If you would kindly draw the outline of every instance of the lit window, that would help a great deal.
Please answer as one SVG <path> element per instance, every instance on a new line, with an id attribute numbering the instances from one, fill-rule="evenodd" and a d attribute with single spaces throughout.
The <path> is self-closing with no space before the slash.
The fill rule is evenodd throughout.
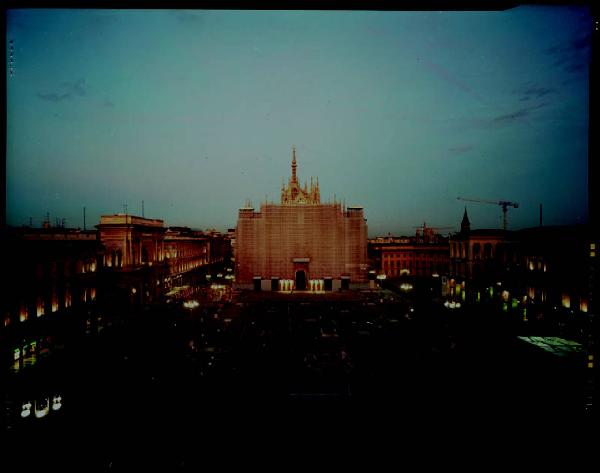
<path id="1" fill-rule="evenodd" d="M 20 321 L 22 322 L 26 320 L 27 320 L 28 317 L 26 305 L 22 304 L 21 303 L 19 313 Z"/>
<path id="2" fill-rule="evenodd" d="M 37 317 L 44 315 L 45 311 L 44 306 L 44 302 L 42 297 L 38 297 L 37 299 L 36 312 Z"/>
<path id="3" fill-rule="evenodd" d="M 571 304 L 570 296 L 567 294 L 563 294 L 562 297 L 562 306 L 567 309 L 570 308 Z"/>
<path id="4" fill-rule="evenodd" d="M 72 298 L 71 291 L 70 289 L 66 289 L 65 294 L 65 307 L 70 307 L 72 303 Z"/>

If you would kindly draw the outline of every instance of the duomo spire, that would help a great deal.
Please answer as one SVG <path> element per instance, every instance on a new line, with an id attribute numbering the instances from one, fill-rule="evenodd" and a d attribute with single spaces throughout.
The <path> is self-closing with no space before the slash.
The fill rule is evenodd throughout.
<path id="1" fill-rule="evenodd" d="M 293 147 L 292 172 L 291 182 L 297 182 L 297 177 L 296 172 L 297 166 L 296 157 L 296 153 L 295 144 Z"/>
<path id="2" fill-rule="evenodd" d="M 311 176 L 311 180 L 310 189 L 308 186 L 308 182 L 306 180 L 303 188 L 299 183 L 297 173 L 296 149 L 293 145 L 292 152 L 292 175 L 288 182 L 288 186 L 286 187 L 282 185 L 281 196 L 281 204 L 284 205 L 300 204 L 311 205 L 316 205 L 320 204 L 320 192 L 319 190 L 318 177 L 315 185 Z"/>

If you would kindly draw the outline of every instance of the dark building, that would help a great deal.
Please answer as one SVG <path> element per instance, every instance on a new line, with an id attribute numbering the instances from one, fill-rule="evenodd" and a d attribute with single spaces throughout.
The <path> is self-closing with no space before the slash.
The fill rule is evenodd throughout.
<path id="1" fill-rule="evenodd" d="M 528 299 L 535 302 L 560 307 L 572 311 L 588 312 L 590 291 L 589 283 L 592 261 L 595 257 L 595 251 L 590 249 L 592 244 L 590 230 L 587 225 L 536 227 L 522 230 L 517 232 L 520 245 L 520 250 L 522 265 L 521 284 Z"/>
<path id="2" fill-rule="evenodd" d="M 562 308 L 569 311 L 587 313 L 589 302 L 589 283 L 592 258 L 590 251 L 591 235 L 588 225 L 554 226 L 537 227 L 514 231 L 495 229 L 472 229 L 465 209 L 460 232 L 450 236 L 450 273 L 445 281 L 445 292 L 450 296 L 473 301 L 496 300 L 508 311 L 517 310 L 526 318 L 532 311 L 537 315 L 549 314 L 548 308 L 557 309 Z"/>
<path id="3" fill-rule="evenodd" d="M 0 340 L 2 367 L 9 365 L 17 372 L 28 364 L 34 363 L 38 356 L 50 352 L 60 343 L 65 323 L 87 328 L 97 321 L 98 272 L 102 269 L 103 249 L 96 232 L 61 228 L 46 228 L 36 229 L 26 228 L 7 229 L 5 243 L 8 248 L 5 271 L 10 276 L 4 280 L 5 295 L 2 302 L 2 325 L 0 329 Z"/>

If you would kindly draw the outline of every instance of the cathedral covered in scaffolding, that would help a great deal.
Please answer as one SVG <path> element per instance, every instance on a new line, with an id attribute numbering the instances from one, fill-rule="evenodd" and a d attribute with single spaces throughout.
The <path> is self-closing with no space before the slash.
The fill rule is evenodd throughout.
<path id="1" fill-rule="evenodd" d="M 249 202 L 239 210 L 236 234 L 236 285 L 241 288 L 272 291 L 303 291 L 320 292 L 359 287 L 367 283 L 367 226 L 362 207 L 346 207 L 338 202 L 321 203 L 319 181 L 312 179 L 301 187 L 297 175 L 296 151 L 294 147 L 292 161 L 292 174 L 286 185 L 281 186 L 281 204 L 262 203 L 258 212 Z"/>

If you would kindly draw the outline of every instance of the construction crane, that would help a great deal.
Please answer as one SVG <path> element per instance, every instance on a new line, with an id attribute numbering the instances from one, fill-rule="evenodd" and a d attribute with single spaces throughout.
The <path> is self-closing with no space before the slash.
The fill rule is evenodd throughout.
<path id="1" fill-rule="evenodd" d="M 503 226 L 504 230 L 507 230 L 507 211 L 509 206 L 516 208 L 518 208 L 519 204 L 515 202 L 505 201 L 504 200 L 496 201 L 484 199 L 474 199 L 459 197 L 457 197 L 457 200 L 469 201 L 471 202 L 486 203 L 498 205 L 502 207 L 503 213 Z"/>

